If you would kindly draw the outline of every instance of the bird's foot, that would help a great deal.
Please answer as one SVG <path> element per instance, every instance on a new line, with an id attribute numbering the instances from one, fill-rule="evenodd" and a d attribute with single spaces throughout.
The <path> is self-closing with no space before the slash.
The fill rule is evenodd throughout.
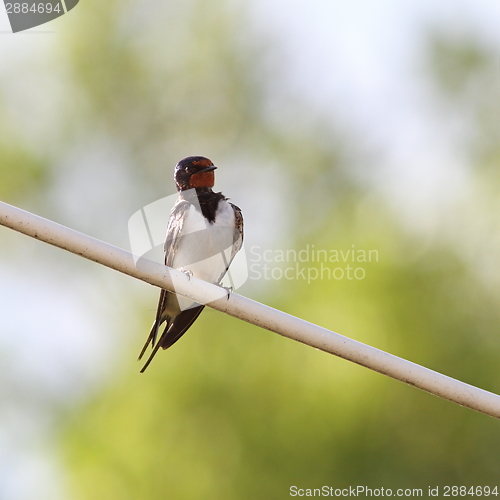
<path id="1" fill-rule="evenodd" d="M 188 276 L 189 281 L 193 275 L 192 271 L 191 271 L 187 269 L 185 269 L 181 267 L 179 270 Z"/>
<path id="2" fill-rule="evenodd" d="M 228 301 L 233 290 L 233 287 L 232 286 L 228 287 L 224 287 L 223 285 L 222 289 L 223 287 L 226 291 L 227 295 L 227 299 Z"/>

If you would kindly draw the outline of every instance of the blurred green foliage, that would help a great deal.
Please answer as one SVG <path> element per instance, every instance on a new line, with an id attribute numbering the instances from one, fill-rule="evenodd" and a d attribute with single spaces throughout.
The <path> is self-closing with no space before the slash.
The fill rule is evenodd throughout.
<path id="1" fill-rule="evenodd" d="M 429 36 L 429 67 L 434 77 L 434 83 L 439 90 L 440 106 L 446 105 L 453 110 L 452 115 L 455 120 L 455 128 L 458 123 L 463 129 L 463 134 L 457 147 L 461 149 L 465 146 L 464 154 L 471 157 L 478 176 L 484 173 L 487 177 L 483 179 L 498 197 L 500 183 L 499 179 L 500 143 L 498 139 L 500 132 L 500 76 L 497 51 L 478 43 L 471 35 L 460 37 L 434 33 Z"/>
<path id="2" fill-rule="evenodd" d="M 5 120 L 6 114 L 0 94 L 0 114 L 5 118 L 0 121 L 0 152 L 1 156 L 0 169 L 0 199 L 7 202 L 13 202 L 17 199 L 26 197 L 47 186 L 48 178 L 48 163 L 43 154 L 37 154 L 23 138 L 8 128 L 8 121 Z"/>
<path id="3" fill-rule="evenodd" d="M 94 132 L 124 146 L 131 161 L 128 167 L 155 195 L 164 196 L 165 167 L 190 153 L 230 158 L 237 152 L 253 161 L 263 160 L 277 164 L 293 195 L 294 244 L 298 250 L 308 245 L 329 249 L 378 249 L 379 261 L 365 264 L 365 280 L 283 281 L 261 291 L 264 302 L 300 317 L 486 389 L 500 393 L 498 363 L 500 314 L 497 287 L 486 281 L 449 241 L 437 234 L 427 246 L 405 229 L 380 197 L 356 183 L 347 166 L 348 149 L 337 132 L 318 118 L 312 127 L 281 127 L 265 117 L 266 84 L 273 72 L 258 62 L 267 49 L 264 41 L 253 44 L 244 14 L 220 1 L 195 0 L 182 4 L 151 2 L 130 2 L 86 0 L 73 15 L 79 19 L 69 26 L 60 54 L 69 70 L 74 98 L 67 139 Z M 139 375 L 133 352 L 127 350 L 113 378 L 95 395 L 61 416 L 60 446 L 68 468 L 70 492 L 78 499 L 270 499 L 286 497 L 292 484 L 302 488 L 357 485 L 391 488 L 443 485 L 493 485 L 498 480 L 500 437 L 498 422 L 347 362 L 207 309 L 186 336 L 168 352 L 160 354 L 144 375 Z M 472 128 L 480 131 L 467 146 L 475 155 L 475 179 L 487 176 L 491 203 L 496 203 L 497 169 L 481 169 L 486 163 L 498 167 L 498 116 L 491 115 L 485 103 L 495 95 L 466 90 L 480 84 L 492 57 L 471 40 L 464 42 L 430 37 L 429 74 L 440 100 L 467 107 Z M 2 190 L 11 194 L 44 177 L 42 164 L 21 149 L 9 150 L 2 145 Z M 146 336 L 153 311 L 139 308 Z M 302 114 L 300 103 L 290 102 L 290 108 Z M 136 351 L 144 339 L 138 331 Z M 239 166 L 242 179 L 249 173 Z"/>
<path id="4" fill-rule="evenodd" d="M 0 198 L 6 202 L 13 201 L 30 193 L 43 186 L 47 175 L 46 163 L 42 159 L 32 156 L 26 149 L 22 147 L 17 148 L 11 144 L 0 145 L 0 149 L 2 156 L 2 162 L 0 168 Z"/>

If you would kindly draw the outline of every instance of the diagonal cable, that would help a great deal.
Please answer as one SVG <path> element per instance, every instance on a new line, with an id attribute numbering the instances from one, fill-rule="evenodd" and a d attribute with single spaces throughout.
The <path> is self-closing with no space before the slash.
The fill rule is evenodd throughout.
<path id="1" fill-rule="evenodd" d="M 0 224 L 17 231 L 164 289 L 174 291 L 173 278 L 175 276 L 175 292 L 183 296 L 250 323 L 361 365 L 450 401 L 500 419 L 500 396 L 460 381 L 321 327 L 232 292 L 228 299 L 226 294 L 220 292 L 222 288 L 146 259 L 138 269 L 134 263 L 134 256 L 127 251 L 0 201 Z"/>

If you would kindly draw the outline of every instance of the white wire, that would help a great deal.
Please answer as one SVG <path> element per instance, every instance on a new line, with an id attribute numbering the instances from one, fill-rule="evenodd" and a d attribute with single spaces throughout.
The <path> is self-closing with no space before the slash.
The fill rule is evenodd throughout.
<path id="1" fill-rule="evenodd" d="M 458 404 L 500 419 L 500 396 L 449 377 L 424 367 L 318 326 L 234 293 L 227 299 L 225 295 L 221 298 L 221 291 L 219 287 L 151 261 L 144 261 L 138 269 L 134 263 L 133 255 L 129 252 L 2 202 L 0 202 L 0 224 L 113 269 L 167 290 L 173 290 L 173 280 L 175 280 L 175 292 L 197 302 L 206 304 L 215 309 L 253 324 L 356 363 Z"/>

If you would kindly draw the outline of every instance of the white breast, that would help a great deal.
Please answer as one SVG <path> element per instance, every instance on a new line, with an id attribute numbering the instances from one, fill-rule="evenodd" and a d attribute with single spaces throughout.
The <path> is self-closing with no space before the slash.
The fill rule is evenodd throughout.
<path id="1" fill-rule="evenodd" d="M 231 205 L 225 201 L 220 201 L 218 207 L 214 223 L 209 223 L 195 207 L 191 206 L 185 217 L 182 230 L 180 243 L 174 258 L 173 267 L 179 269 L 189 270 L 194 277 L 213 283 L 218 283 L 224 275 L 232 253 L 232 242 L 235 220 L 234 211 Z"/>

